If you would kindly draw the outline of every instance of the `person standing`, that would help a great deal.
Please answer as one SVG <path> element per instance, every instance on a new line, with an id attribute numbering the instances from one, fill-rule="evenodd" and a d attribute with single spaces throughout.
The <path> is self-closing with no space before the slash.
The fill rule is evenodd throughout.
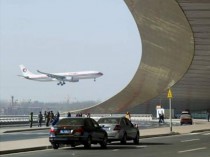
<path id="1" fill-rule="evenodd" d="M 47 112 L 46 119 L 46 121 L 45 121 L 47 128 L 49 126 L 50 118 L 50 112 Z"/>
<path id="2" fill-rule="evenodd" d="M 41 127 L 42 125 L 43 116 L 41 112 L 41 110 L 38 115 L 38 127 Z"/>
<path id="3" fill-rule="evenodd" d="M 33 112 L 31 112 L 29 116 L 30 129 L 31 127 L 32 129 L 33 123 Z"/>
<path id="4" fill-rule="evenodd" d="M 129 112 L 126 112 L 126 113 L 125 117 L 129 120 L 131 121 L 131 116 Z"/>
<path id="5" fill-rule="evenodd" d="M 47 111 L 44 111 L 44 121 L 46 124 L 47 115 Z"/>
<path id="6" fill-rule="evenodd" d="M 54 118 L 54 114 L 53 111 L 50 111 L 50 115 L 49 118 L 50 118 L 49 122 L 52 123 Z"/>

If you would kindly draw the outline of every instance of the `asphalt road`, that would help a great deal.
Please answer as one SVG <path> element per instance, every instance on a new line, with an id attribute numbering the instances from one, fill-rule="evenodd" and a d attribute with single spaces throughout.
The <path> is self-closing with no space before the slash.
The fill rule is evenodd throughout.
<path id="1" fill-rule="evenodd" d="M 39 156 L 46 157 L 71 156 L 76 157 L 114 157 L 118 156 L 123 157 L 133 157 L 137 156 L 146 157 L 210 157 L 210 132 L 201 132 L 203 133 L 198 133 L 183 135 L 172 136 L 141 139 L 139 145 L 135 145 L 131 143 L 125 144 L 127 145 L 122 145 L 118 143 L 109 144 L 107 149 L 101 149 L 99 145 L 92 145 L 92 149 L 86 149 L 85 150 L 83 146 L 79 146 L 74 148 L 68 147 L 64 147 L 60 149 L 56 150 L 50 149 L 41 151 L 37 151 L 21 153 L 5 155 L 1 156 L 20 157 L 41 157 Z"/>
<path id="2" fill-rule="evenodd" d="M 48 137 L 49 135 L 49 129 L 45 129 L 47 130 L 42 130 L 30 131 L 16 132 L 10 133 L 6 133 L 0 134 L 0 139 L 2 142 L 5 141 L 13 141 L 17 140 L 32 139 L 40 138 L 44 137 Z"/>
<path id="3" fill-rule="evenodd" d="M 29 131 L 18 132 L 8 133 L 4 133 L 0 134 L 0 140 L 3 141 L 11 141 L 16 140 L 33 139 L 45 137 L 48 137 L 49 133 L 49 129 L 45 129 L 47 130 L 39 130 L 33 131 L 29 130 Z M 159 124 L 158 122 L 154 121 L 139 121 L 141 122 L 134 121 L 134 123 L 138 124 L 140 126 L 140 130 L 148 128 L 155 128 L 166 127 L 170 125 L 167 123 Z M 179 125 L 179 123 L 175 123 L 174 125 Z M 37 126 L 35 127 L 35 126 L 32 128 L 38 128 Z M 29 129 L 29 127 L 24 127 L 27 129 Z"/>

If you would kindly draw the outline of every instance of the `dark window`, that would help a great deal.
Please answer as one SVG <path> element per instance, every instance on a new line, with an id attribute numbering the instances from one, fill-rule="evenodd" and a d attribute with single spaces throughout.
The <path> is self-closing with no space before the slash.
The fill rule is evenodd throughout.
<path id="1" fill-rule="evenodd" d="M 121 124 L 120 125 L 122 126 L 126 126 L 126 121 L 124 117 L 122 120 L 121 118 Z"/>
<path id="2" fill-rule="evenodd" d="M 94 120 L 92 118 L 92 122 L 94 126 L 95 127 L 99 127 L 98 123 Z"/>
<path id="3" fill-rule="evenodd" d="M 62 119 L 56 124 L 59 125 L 84 125 L 84 119 L 78 118 L 64 118 L 66 119 Z"/>
<path id="4" fill-rule="evenodd" d="M 93 127 L 93 123 L 92 125 L 91 118 L 90 120 L 89 118 L 85 120 L 85 125 L 88 129 L 92 129 Z"/>
<path id="5" fill-rule="evenodd" d="M 118 118 L 103 118 L 99 119 L 98 123 L 99 123 L 102 124 L 100 123 L 113 124 L 119 124 L 120 119 Z"/>

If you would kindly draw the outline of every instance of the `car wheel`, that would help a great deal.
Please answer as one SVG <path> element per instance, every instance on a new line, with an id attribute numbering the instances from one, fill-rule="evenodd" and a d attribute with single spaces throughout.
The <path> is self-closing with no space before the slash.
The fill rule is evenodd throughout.
<path id="1" fill-rule="evenodd" d="M 139 134 L 138 131 L 134 140 L 133 139 L 134 143 L 135 144 L 139 144 Z"/>
<path id="2" fill-rule="evenodd" d="M 87 139 L 87 140 L 84 145 L 85 148 L 91 148 L 91 145 L 92 141 L 90 135 Z"/>
<path id="3" fill-rule="evenodd" d="M 104 141 L 100 142 L 101 148 L 107 148 L 107 144 L 108 140 L 107 136 L 105 135 L 103 140 Z"/>
<path id="4" fill-rule="evenodd" d="M 59 144 L 55 143 L 52 143 L 53 150 L 54 149 L 58 149 L 59 148 Z"/>
<path id="5" fill-rule="evenodd" d="M 127 136 L 125 132 L 121 140 L 121 144 L 126 144 L 127 138 Z"/>

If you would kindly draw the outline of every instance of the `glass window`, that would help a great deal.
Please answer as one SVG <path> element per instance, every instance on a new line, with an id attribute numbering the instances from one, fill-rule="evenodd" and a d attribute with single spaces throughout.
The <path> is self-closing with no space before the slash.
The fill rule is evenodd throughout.
<path id="1" fill-rule="evenodd" d="M 99 127 L 98 123 L 94 120 L 92 118 L 92 120 L 94 127 Z"/>
<path id="2" fill-rule="evenodd" d="M 64 118 L 66 119 L 62 119 L 56 124 L 59 125 L 84 125 L 84 119 L 80 118 Z"/>
<path id="3" fill-rule="evenodd" d="M 85 126 L 88 128 L 93 128 L 93 123 L 92 125 L 91 118 L 90 120 L 89 118 L 85 120 Z"/>

